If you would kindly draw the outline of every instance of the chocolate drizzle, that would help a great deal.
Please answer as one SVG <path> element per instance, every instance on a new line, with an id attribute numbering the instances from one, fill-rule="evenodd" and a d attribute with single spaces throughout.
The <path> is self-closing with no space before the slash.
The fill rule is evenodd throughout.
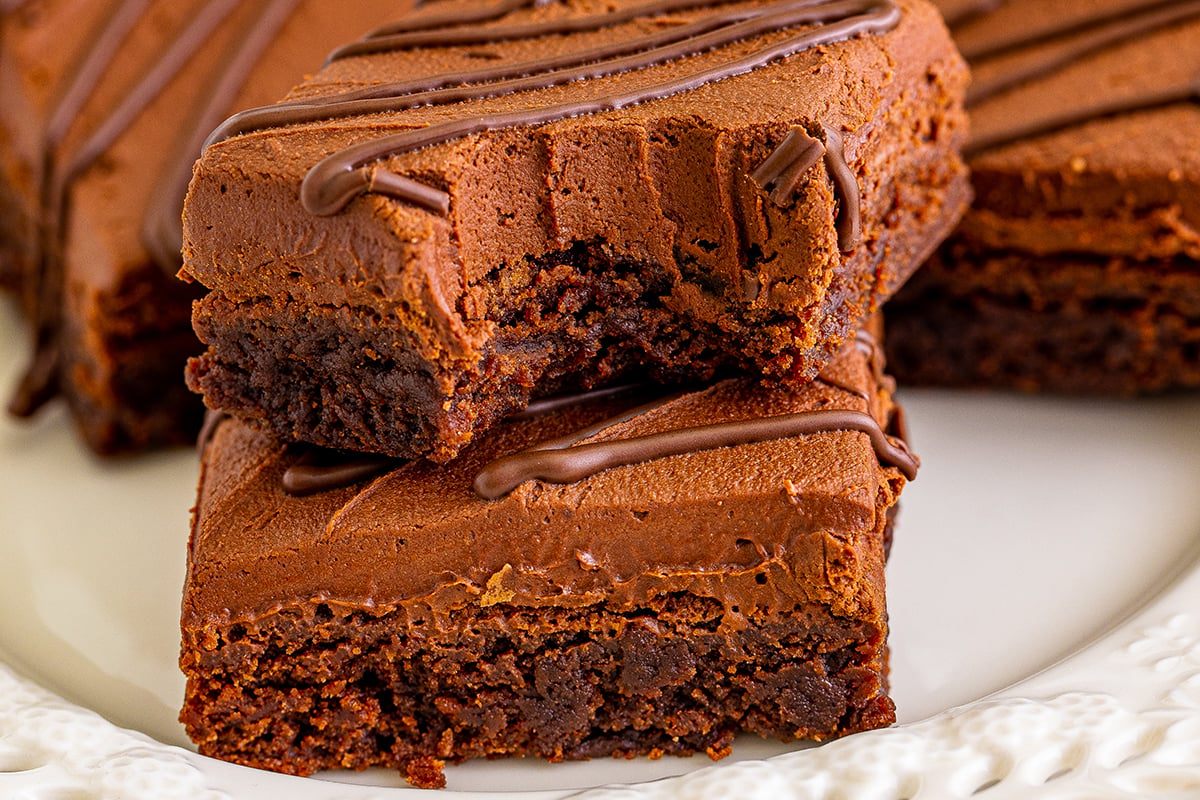
<path id="1" fill-rule="evenodd" d="M 382 456 L 301 445 L 302 452 L 299 458 L 285 470 L 281 482 L 284 491 L 294 496 L 303 496 L 344 488 L 398 467 L 405 462 L 398 459 Z M 527 420 L 550 414 L 562 409 L 630 394 L 646 389 L 644 384 L 628 384 L 581 392 L 556 395 L 533 401 L 522 411 L 508 417 L 509 421 Z"/>
<path id="2" fill-rule="evenodd" d="M 884 368 L 882 351 L 874 337 L 866 331 L 858 330 L 851 344 L 867 358 L 872 370 L 876 374 L 882 374 Z M 866 391 L 849 386 L 829 375 L 826 367 L 815 379 L 831 387 L 859 397 L 870 402 L 870 397 Z"/>
<path id="3" fill-rule="evenodd" d="M 803 174 L 825 156 L 827 151 L 823 142 L 810 136 L 803 128 L 795 126 L 780 144 L 749 176 L 760 185 L 775 204 L 783 206 L 791 202 Z"/>
<path id="4" fill-rule="evenodd" d="M 284 471 L 281 482 L 284 492 L 294 496 L 305 496 L 346 487 L 378 476 L 399 467 L 403 462 L 390 457 L 364 454 L 354 454 L 314 447 L 306 447 L 298 459 Z"/>
<path id="5" fill-rule="evenodd" d="M 475 117 L 462 118 L 366 140 L 331 154 L 309 170 L 302 185 L 301 198 L 306 210 L 316 215 L 335 215 L 357 196 L 374 193 L 396 198 L 440 214 L 448 213 L 449 197 L 445 192 L 383 168 L 377 162 L 395 155 L 495 129 L 546 124 L 572 117 L 602 113 L 665 98 L 750 71 L 804 50 L 863 34 L 888 32 L 898 23 L 900 11 L 891 0 L 781 0 L 767 5 L 743 9 L 667 28 L 660 32 L 575 53 L 449 75 L 385 84 L 340 94 L 308 98 L 235 115 L 210 136 L 210 143 L 258 129 L 513 94 L 651 68 L 782 30 L 801 28 L 790 36 L 714 66 L 678 74 L 641 89 Z M 387 50 L 457 45 L 599 29 L 633 19 L 706 5 L 696 0 L 664 0 L 607 14 L 556 21 L 490 26 L 479 23 L 500 19 L 528 3 L 505 2 L 471 20 L 437 18 L 409 21 L 335 53 L 334 58 Z M 849 244 L 857 227 L 858 188 L 851 171 L 836 163 L 841 154 L 840 137 L 827 161 L 843 202 L 845 222 L 839 225 L 839 240 Z M 848 191 L 847 175 L 854 187 Z"/>
<path id="6" fill-rule="evenodd" d="M 552 483 L 570 483 L 582 480 L 608 469 L 687 453 L 820 433 L 855 431 L 867 434 L 880 462 L 896 467 L 910 480 L 915 478 L 920 461 L 908 449 L 902 437 L 888 434 L 868 412 L 843 409 L 822 409 L 669 430 L 636 437 L 584 444 L 579 442 L 673 402 L 691 390 L 680 390 L 557 438 L 491 461 L 478 472 L 472 486 L 478 495 L 487 500 L 499 499 L 525 481 L 536 479 Z M 344 488 L 382 474 L 407 462 L 392 458 L 303 445 L 300 457 L 284 471 L 280 484 L 287 494 L 302 496 Z M 533 403 L 524 411 L 509 417 L 509 422 L 518 422 L 554 413 L 563 409 L 646 390 L 644 385 L 626 385 L 550 397 Z M 852 345 L 865 354 L 877 370 L 878 347 L 868 332 L 858 333 Z M 821 377 L 822 382 L 868 400 L 865 393 Z M 896 430 L 894 418 L 889 430 Z"/>
<path id="7" fill-rule="evenodd" d="M 531 401 L 524 410 L 510 415 L 507 419 L 513 421 L 531 419 L 549 414 L 559 410 L 587 403 L 643 392 L 648 388 L 648 384 L 626 384 L 581 392 L 558 394 Z"/>
<path id="8" fill-rule="evenodd" d="M 198 457 L 203 458 L 207 449 L 214 437 L 217 429 L 229 416 L 221 410 L 207 409 L 196 441 L 196 449 Z"/>
<path id="9" fill-rule="evenodd" d="M 791 203 L 804 174 L 819 161 L 823 160 L 836 188 L 841 203 L 836 222 L 840 252 L 850 252 L 861 242 L 861 216 L 858 182 L 845 159 L 842 136 L 833 129 L 823 125 L 824 142 L 812 137 L 800 127 L 794 127 L 775 150 L 749 176 L 763 188 L 774 203 L 783 207 Z"/>
<path id="10" fill-rule="evenodd" d="M 1137 97 L 1112 100 L 1101 98 L 1079 106 L 1060 109 L 1037 118 L 1023 121 L 1015 120 L 1013 125 L 990 135 L 973 137 L 964 152 L 970 157 L 984 151 L 1026 139 L 1049 134 L 1099 119 L 1140 111 L 1144 111 L 1184 102 L 1200 100 L 1200 74 L 1186 84 L 1164 87 Z"/>
<path id="11" fill-rule="evenodd" d="M 57 393 L 62 354 L 58 334 L 65 277 L 65 240 L 71 186 L 122 134 L 172 80 L 238 6 L 240 0 L 211 0 L 202 4 L 185 27 L 74 151 L 65 155 L 59 152 L 70 128 L 93 95 L 98 84 L 150 4 L 150 0 L 125 0 L 108 18 L 88 43 L 82 60 L 65 79 L 64 88 L 50 113 L 42 142 L 38 244 L 35 269 L 30 277 L 35 334 L 35 354 L 7 408 L 14 416 L 29 417 Z M 237 52 L 226 63 L 221 77 L 212 88 L 210 106 L 225 100 L 225 106 L 208 112 L 201 132 L 225 112 L 234 92 L 245 80 L 259 53 L 298 0 L 273 0 L 248 29 Z M 171 275 L 179 268 L 182 237 L 177 220 L 184 196 L 176 176 L 151 201 L 143 230 L 149 255 Z M 173 176 L 190 175 L 190 166 L 200 151 L 199 140 L 180 150 Z M 161 222 L 175 216 L 175 228 Z"/>
<path id="12" fill-rule="evenodd" d="M 155 262 L 173 277 L 182 264 L 181 247 L 183 240 L 181 214 L 194 161 L 202 152 L 207 133 L 225 117 L 265 50 L 294 11 L 300 0 L 272 0 L 265 4 L 254 24 L 247 27 L 224 65 L 220 75 L 210 86 L 189 135 L 182 140 L 167 169 L 155 187 L 142 228 L 141 241 Z"/>
<path id="13" fill-rule="evenodd" d="M 303 449 L 299 458 L 285 470 L 280 484 L 286 493 L 296 496 L 302 496 L 344 488 L 397 467 L 404 462 L 399 459 L 360 453 L 301 445 Z M 533 401 L 522 411 L 509 416 L 508 421 L 528 420 L 549 414 L 562 409 L 644 391 L 645 384 L 628 384 L 581 392 L 556 395 Z"/>
<path id="14" fill-rule="evenodd" d="M 868 435 L 880 461 L 898 468 L 910 480 L 915 478 L 919 463 L 902 441 L 888 437 L 874 418 L 865 412 L 839 409 L 819 410 L 678 429 L 625 439 L 576 445 L 578 441 L 659 405 L 653 404 L 603 422 L 587 430 L 551 441 L 493 461 L 480 470 L 473 484 L 477 494 L 486 499 L 498 499 L 526 481 L 536 479 L 552 483 L 569 483 L 581 480 L 608 469 L 681 454 L 799 436 L 838 431 L 858 431 Z"/>
<path id="15" fill-rule="evenodd" d="M 1090 16 L 1045 29 L 1029 31 L 1023 38 L 964 47 L 964 52 L 977 68 L 993 58 L 1005 57 L 1020 49 L 1062 43 L 1022 60 L 1019 66 L 996 75 L 977 79 L 967 95 L 968 107 L 974 108 L 1010 90 L 1051 75 L 1088 57 L 1178 23 L 1200 18 L 1200 1 L 1176 2 L 1147 0 L 1138 11 L 1107 12 L 1099 10 Z M 1019 141 L 1053 133 L 1095 120 L 1200 99 L 1200 73 L 1188 80 L 1172 83 L 1165 81 L 1155 88 L 1134 96 L 1115 96 L 1093 93 L 1081 93 L 1067 106 L 1050 109 L 1031 109 L 1029 114 L 1012 118 L 997 129 L 973 135 L 965 151 L 969 156 Z M 987 24 L 986 17 L 977 24 Z"/>

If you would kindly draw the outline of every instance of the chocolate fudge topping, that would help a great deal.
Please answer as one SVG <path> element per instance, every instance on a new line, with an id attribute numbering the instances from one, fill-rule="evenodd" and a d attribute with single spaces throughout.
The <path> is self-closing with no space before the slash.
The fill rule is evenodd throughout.
<path id="1" fill-rule="evenodd" d="M 449 460 L 475 434 L 537 397 L 631 377 L 671 381 L 705 379 L 724 367 L 746 368 L 792 384 L 811 379 L 849 333 L 905 278 L 961 210 L 965 183 L 955 151 L 963 137 L 958 99 L 964 76 L 934 12 L 922 3 L 622 2 L 611 4 L 437 4 L 337 55 L 283 104 L 234 117 L 216 133 L 199 164 L 186 209 L 185 274 L 211 289 L 193 319 L 209 350 L 189 368 L 189 383 L 212 405 L 286 438 L 337 448 Z"/>

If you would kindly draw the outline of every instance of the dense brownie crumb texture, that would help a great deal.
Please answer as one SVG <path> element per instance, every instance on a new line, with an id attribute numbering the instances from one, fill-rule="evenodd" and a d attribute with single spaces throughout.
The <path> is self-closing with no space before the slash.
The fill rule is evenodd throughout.
<path id="1" fill-rule="evenodd" d="M 184 209 L 184 275 L 208 289 L 192 318 L 208 350 L 189 364 L 188 379 L 210 405 L 182 613 L 183 723 L 203 754 L 288 773 L 389 765 L 418 786 L 442 786 L 444 762 L 473 757 L 726 754 L 736 733 L 819 740 L 890 724 L 883 569 L 895 500 L 918 466 L 904 442 L 871 315 L 957 222 L 969 191 L 963 165 L 965 69 L 936 10 L 919 0 L 827 2 L 464 2 L 442 0 L 341 49 L 283 102 L 239 113 L 215 129 L 195 170 Z"/>
<path id="2" fill-rule="evenodd" d="M 190 543 L 181 664 L 188 680 L 182 720 L 203 754 L 298 775 L 331 768 L 393 767 L 418 786 L 443 786 L 443 763 L 470 757 L 540 756 L 551 760 L 703 752 L 720 758 L 741 731 L 786 739 L 826 739 L 891 723 L 895 712 L 886 690 L 886 618 L 883 571 L 892 507 L 918 463 L 904 444 L 879 353 L 869 337 L 860 337 L 812 382 L 799 389 L 764 390 L 750 379 L 734 379 L 662 396 L 663 387 L 627 387 L 543 401 L 486 432 L 450 464 L 382 459 L 280 442 L 233 419 L 216 414 L 205 437 L 201 489 Z"/>
<path id="3" fill-rule="evenodd" d="M 451 460 L 476 435 L 536 397 L 629 379 L 696 380 L 738 368 L 793 387 L 809 380 L 956 223 L 970 191 L 958 150 L 964 139 L 964 66 L 935 10 L 919 0 L 801 4 L 677 0 L 551 3 L 447 1 L 425 5 L 403 22 L 340 50 L 285 103 L 239 115 L 215 133 L 196 169 L 185 209 L 184 275 L 209 289 L 194 311 L 195 329 L 209 349 L 189 365 L 188 380 L 209 404 L 281 438 L 394 456 Z"/>
<path id="4" fill-rule="evenodd" d="M 968 99 L 972 133 L 968 149 L 976 200 L 958 231 L 888 308 L 892 368 L 903 382 L 1014 387 L 1025 390 L 1127 394 L 1200 387 L 1200 9 L 1200 3 L 1153 0 L 1009 0 L 990 2 L 941 0 L 947 15 L 954 14 L 952 30 L 975 75 Z"/>
<path id="5" fill-rule="evenodd" d="M 95 451 L 106 454 L 192 441 L 204 409 L 181 378 L 186 359 L 201 349 L 190 327 L 190 306 L 200 292 L 176 278 L 182 237 L 179 218 L 191 168 L 207 133 L 232 111 L 273 101 L 289 89 L 298 76 L 319 66 L 321 54 L 397 13 L 396 2 L 363 0 L 355 18 L 316 0 L 273 0 L 257 3 L 228 0 L 17 0 L 0 5 L 0 286 L 19 296 L 36 344 L 27 373 L 8 409 L 27 417 L 59 393 L 67 400 L 85 440 Z"/>

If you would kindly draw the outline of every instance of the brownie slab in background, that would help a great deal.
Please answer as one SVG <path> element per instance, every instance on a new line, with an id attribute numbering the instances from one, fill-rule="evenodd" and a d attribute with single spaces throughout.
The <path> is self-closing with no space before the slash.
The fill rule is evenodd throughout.
<path id="1" fill-rule="evenodd" d="M 190 364 L 189 381 L 208 403 L 280 438 L 398 456 L 449 460 L 476 434 L 535 397 L 639 375 L 666 382 L 738 367 L 793 386 L 811 379 L 853 330 L 900 284 L 956 222 L 968 195 L 962 163 L 964 68 L 935 10 L 920 0 L 808 4 L 655 2 L 486 4 L 448 0 L 418 9 L 402 25 L 355 44 L 292 94 L 292 105 L 234 119 L 199 161 L 185 210 L 185 275 L 209 289 L 193 318 L 208 351 Z"/>
<path id="2" fill-rule="evenodd" d="M 1131 394 L 1200 387 L 1200 102 L 1200 2 L 1005 0 L 988 13 L 965 15 L 953 31 L 974 72 L 968 100 L 972 134 L 968 149 L 976 199 L 958 231 L 887 307 L 892 369 L 905 384 L 979 385 L 1078 393 Z"/>
<path id="3" fill-rule="evenodd" d="M 180 263 L 180 213 L 191 166 L 211 128 L 236 109 L 271 102 L 292 86 L 299 75 L 314 70 L 332 47 L 402 13 L 406 5 L 376 0 L 357 3 L 355 16 L 315 0 L 273 0 L 257 3 L 228 0 L 31 0 L 6 4 L 0 14 L 0 284 L 18 293 L 33 327 L 37 348 L 26 380 L 11 406 L 20 415 L 30 414 L 58 392 L 66 398 L 88 444 L 99 453 L 111 453 L 192 440 L 204 410 L 181 379 L 186 359 L 200 350 L 190 324 L 190 308 L 199 291 L 174 277 Z"/>
<path id="4" fill-rule="evenodd" d="M 396 767 L 417 785 L 439 785 L 442 761 L 475 757 L 538 756 L 553 760 L 644 754 L 728 753 L 734 735 L 744 731 L 782 739 L 823 739 L 890 724 L 895 710 L 886 690 L 885 542 L 892 507 L 916 464 L 902 440 L 887 434 L 897 413 L 874 346 L 864 337 L 848 347 L 816 380 L 797 390 L 762 391 L 752 380 L 729 380 L 678 394 L 627 415 L 637 396 L 600 393 L 589 401 L 529 410 L 483 434 L 449 465 L 411 460 L 350 485 L 316 467 L 329 485 L 302 485 L 320 460 L 309 446 L 284 445 L 230 417 L 217 424 L 205 447 L 182 615 L 182 667 L 188 679 L 182 719 L 202 753 L 256 767 L 301 774 L 332 768 Z M 612 459 L 570 475 L 550 473 L 594 457 Z M 540 460 L 525 450 L 540 445 Z"/>

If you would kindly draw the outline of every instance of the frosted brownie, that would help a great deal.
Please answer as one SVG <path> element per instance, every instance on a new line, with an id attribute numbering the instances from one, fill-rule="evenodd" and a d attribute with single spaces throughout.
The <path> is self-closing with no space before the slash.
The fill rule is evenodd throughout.
<path id="1" fill-rule="evenodd" d="M 638 375 L 662 381 L 705 378 L 724 368 L 744 369 L 793 386 L 810 379 L 847 337 L 906 277 L 955 223 L 967 197 L 966 178 L 957 151 L 963 139 L 964 68 L 935 10 L 922 2 L 700 3 L 693 0 L 485 4 L 447 0 L 423 7 L 401 23 L 343 49 L 285 105 L 241 115 L 219 130 L 198 165 L 185 210 L 185 274 L 210 290 L 193 314 L 196 330 L 209 349 L 189 366 L 189 382 L 209 404 L 285 439 L 392 455 L 448 461 L 476 434 L 535 397 Z"/>
<path id="2" fill-rule="evenodd" d="M 28 416 L 59 392 L 66 398 L 89 445 L 104 453 L 193 440 L 203 410 L 181 378 L 186 359 L 200 350 L 190 325 L 190 306 L 200 292 L 174 277 L 180 263 L 180 212 L 192 166 L 209 131 L 234 110 L 275 100 L 334 46 L 402 12 L 403 3 L 364 0 L 354 16 L 315 0 L 273 0 L 256 3 L 216 0 L 16 0 L 0 8 L 0 283 L 20 294 L 35 334 L 36 352 L 11 411 Z"/>
<path id="3" fill-rule="evenodd" d="M 728 380 L 625 412 L 643 400 L 609 391 L 565 402 L 543 402 L 485 432 L 452 463 L 401 462 L 282 444 L 230 417 L 217 423 L 205 446 L 182 614 L 182 667 L 188 678 L 182 720 L 203 754 L 272 770 L 303 774 L 331 768 L 393 767 L 421 786 L 440 785 L 442 762 L 474 757 L 538 756 L 554 760 L 637 754 L 726 754 L 739 730 L 782 739 L 824 739 L 889 724 L 895 711 L 886 689 L 885 539 L 892 505 L 918 464 L 893 431 L 896 409 L 869 340 L 859 339 L 803 389 L 764 392 L 747 380 Z"/>
<path id="4" fill-rule="evenodd" d="M 968 149 L 976 199 L 957 233 L 888 307 L 891 356 L 895 372 L 903 382 L 1017 387 L 1021 389 L 1128 394 L 1200 386 L 1200 68 L 1200 3 L 1135 0 L 1007 0 L 982 13 L 965 14 L 953 31 L 976 76 L 968 97 L 972 133 Z"/>

